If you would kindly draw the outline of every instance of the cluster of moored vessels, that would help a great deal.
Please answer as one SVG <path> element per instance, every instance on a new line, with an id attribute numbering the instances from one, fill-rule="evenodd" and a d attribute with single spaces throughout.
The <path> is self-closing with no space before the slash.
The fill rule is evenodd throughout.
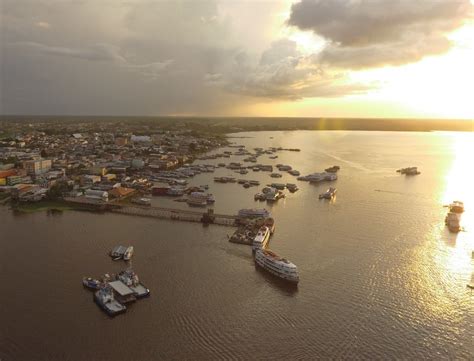
<path id="1" fill-rule="evenodd" d="M 299 282 L 299 274 L 296 265 L 284 258 L 279 256 L 274 252 L 268 249 L 267 246 L 270 238 L 273 233 L 269 227 L 264 224 L 258 231 L 252 243 L 252 248 L 254 255 L 255 264 L 277 277 L 286 281 L 296 284 Z"/>
<path id="2" fill-rule="evenodd" d="M 461 218 L 461 216 L 464 211 L 464 206 L 463 202 L 459 201 L 452 201 L 454 202 L 448 205 L 449 209 L 449 210 L 445 218 L 445 223 L 448 228 L 450 232 L 456 233 L 461 231 L 462 228 L 460 224 Z"/>
<path id="3" fill-rule="evenodd" d="M 272 202 L 276 202 L 280 199 L 285 197 L 285 195 L 282 190 L 280 190 L 274 187 L 264 187 L 261 192 L 258 193 L 254 195 L 254 199 L 257 200 Z"/>
<path id="4" fill-rule="evenodd" d="M 94 300 L 99 307 L 110 316 L 114 316 L 121 313 L 125 312 L 127 309 L 126 305 L 139 299 L 149 296 L 150 290 L 141 283 L 137 274 L 130 267 L 116 274 L 106 274 L 100 278 L 84 277 L 82 281 L 83 286 L 88 289 L 94 291 Z M 116 246 L 109 253 L 113 260 L 130 260 L 133 255 L 133 246 Z"/>
<path id="5" fill-rule="evenodd" d="M 239 211 L 239 217 L 256 220 L 263 220 L 254 237 L 251 243 L 255 264 L 271 274 L 281 279 L 296 285 L 299 281 L 299 276 L 297 268 L 293 263 L 286 259 L 277 255 L 276 253 L 268 249 L 268 243 L 275 230 L 275 223 L 269 212 L 265 209 L 243 209 Z"/>
<path id="6" fill-rule="evenodd" d="M 89 277 L 84 277 L 82 281 L 84 287 L 93 291 L 94 291 L 94 300 L 99 307 L 111 317 L 124 312 L 127 310 L 127 304 L 134 302 L 139 299 L 149 296 L 150 290 L 141 283 L 137 274 L 130 268 L 128 268 L 115 275 L 105 274 L 100 280 Z"/>

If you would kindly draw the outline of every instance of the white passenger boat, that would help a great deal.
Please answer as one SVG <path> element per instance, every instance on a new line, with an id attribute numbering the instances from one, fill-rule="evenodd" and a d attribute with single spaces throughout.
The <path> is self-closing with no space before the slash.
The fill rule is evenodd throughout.
<path id="1" fill-rule="evenodd" d="M 266 226 L 262 226 L 257 233 L 257 234 L 254 239 L 252 245 L 252 250 L 255 251 L 259 249 L 263 249 L 265 248 L 267 244 L 271 234 L 270 229 Z"/>
<path id="2" fill-rule="evenodd" d="M 279 256 L 270 250 L 261 249 L 255 251 L 255 262 L 256 264 L 272 274 L 284 280 L 297 284 L 299 281 L 299 277 L 297 267 L 292 263 L 286 259 Z"/>

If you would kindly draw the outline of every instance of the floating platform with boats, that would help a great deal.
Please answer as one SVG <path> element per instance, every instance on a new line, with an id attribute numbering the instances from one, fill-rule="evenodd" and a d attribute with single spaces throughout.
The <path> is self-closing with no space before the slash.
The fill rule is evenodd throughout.
<path id="1" fill-rule="evenodd" d="M 130 268 L 120 272 L 116 275 L 112 275 L 106 274 L 101 280 L 90 277 L 83 278 L 83 286 L 94 291 L 93 299 L 100 308 L 110 316 L 114 316 L 126 312 L 127 308 L 126 305 L 134 302 L 138 299 L 146 297 L 150 295 L 150 290 L 140 282 L 137 274 Z"/>

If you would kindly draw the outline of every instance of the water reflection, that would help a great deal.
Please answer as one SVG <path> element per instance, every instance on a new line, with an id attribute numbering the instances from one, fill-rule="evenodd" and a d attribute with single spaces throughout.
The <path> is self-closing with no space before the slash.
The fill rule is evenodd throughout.
<path id="1" fill-rule="evenodd" d="M 471 158 L 474 153 L 474 138 L 472 134 L 459 133 L 451 135 L 454 158 L 449 172 L 445 179 L 445 189 L 442 197 L 442 201 L 444 205 L 448 204 L 455 200 L 463 201 L 465 206 L 465 211 L 461 217 L 461 227 L 464 230 L 456 234 L 449 232 L 446 227 L 442 235 L 446 242 L 450 246 L 446 251 L 447 253 L 443 260 L 447 270 L 458 274 L 463 273 L 469 273 L 471 269 L 471 255 L 473 247 L 472 234 L 468 231 L 473 229 L 473 217 L 474 213 L 471 208 L 474 206 L 473 197 L 473 186 L 474 182 L 471 162 Z"/>

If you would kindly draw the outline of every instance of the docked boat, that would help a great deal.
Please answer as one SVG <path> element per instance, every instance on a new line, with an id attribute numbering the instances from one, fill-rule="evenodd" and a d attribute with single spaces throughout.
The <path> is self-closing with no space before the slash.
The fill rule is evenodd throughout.
<path id="1" fill-rule="evenodd" d="M 114 316 L 118 314 L 122 313 L 126 311 L 126 306 L 123 305 L 114 298 L 114 291 L 110 285 L 106 284 L 101 287 L 94 295 L 94 301 L 110 316 Z"/>
<path id="2" fill-rule="evenodd" d="M 454 202 L 449 205 L 450 212 L 457 213 L 459 214 L 464 212 L 464 206 L 463 202 L 459 201 L 452 201 Z"/>
<path id="3" fill-rule="evenodd" d="M 123 255 L 123 259 L 126 261 L 130 260 L 132 258 L 134 251 L 134 247 L 132 246 L 128 246 L 126 250 Z"/>
<path id="4" fill-rule="evenodd" d="M 331 167 L 325 169 L 325 171 L 331 173 L 335 173 L 340 170 L 340 167 L 335 165 Z"/>
<path id="5" fill-rule="evenodd" d="M 286 259 L 279 256 L 273 252 L 269 250 L 263 249 L 258 249 L 255 253 L 255 262 L 256 264 L 272 274 L 284 280 L 297 284 L 299 281 L 299 277 L 297 267 L 292 263 Z"/>
<path id="6" fill-rule="evenodd" d="M 278 190 L 274 188 L 272 188 L 270 192 L 265 193 L 266 199 L 269 202 L 275 202 L 282 198 L 286 197 L 285 196 L 283 192 Z"/>
<path id="7" fill-rule="evenodd" d="M 257 200 L 262 201 L 266 200 L 266 195 L 263 193 L 256 193 L 254 196 L 254 200 Z"/>
<path id="8" fill-rule="evenodd" d="M 330 187 L 327 191 L 319 195 L 319 199 L 331 199 L 336 195 L 337 189 L 333 187 Z"/>
<path id="9" fill-rule="evenodd" d="M 151 188 L 151 192 L 153 196 L 162 196 L 167 195 L 170 188 L 171 187 L 167 184 L 163 184 L 159 185 L 156 185 Z"/>
<path id="10" fill-rule="evenodd" d="M 445 218 L 445 223 L 447 226 L 450 232 L 456 233 L 461 231 L 460 221 L 460 217 L 461 217 L 459 213 L 451 212 L 449 212 Z"/>
<path id="11" fill-rule="evenodd" d="M 269 228 L 265 226 L 262 226 L 257 233 L 257 234 L 254 239 L 252 245 L 252 250 L 255 251 L 259 249 L 264 249 L 266 246 L 270 237 L 271 233 Z"/>
<path id="12" fill-rule="evenodd" d="M 184 195 L 184 189 L 180 187 L 172 187 L 168 189 L 167 194 L 167 195 L 176 197 Z"/>
<path id="13" fill-rule="evenodd" d="M 281 171 L 291 171 L 292 169 L 292 167 L 288 165 L 279 164 L 281 165 L 277 165 L 277 168 Z"/>
<path id="14" fill-rule="evenodd" d="M 286 187 L 291 193 L 293 193 L 299 190 L 299 189 L 296 184 L 288 183 L 287 182 Z"/>
<path id="15" fill-rule="evenodd" d="M 189 196 L 187 200 L 188 205 L 195 206 L 199 206 L 203 207 L 207 205 L 207 204 L 211 204 L 215 202 L 215 199 L 213 195 L 202 192 L 192 192 Z"/>
<path id="16" fill-rule="evenodd" d="M 269 186 L 271 187 L 279 190 L 284 190 L 286 186 L 286 184 L 280 183 L 273 183 Z"/>
<path id="17" fill-rule="evenodd" d="M 266 218 L 264 222 L 264 226 L 269 227 L 267 228 L 271 231 L 270 232 L 272 236 L 275 230 L 275 220 L 273 218 L 269 217 L 270 218 Z"/>
<path id="18" fill-rule="evenodd" d="M 270 212 L 268 210 L 264 209 L 242 209 L 238 211 L 238 216 L 241 218 L 266 218 L 270 216 Z"/>
<path id="19" fill-rule="evenodd" d="M 97 290 L 99 289 L 102 283 L 99 280 L 91 278 L 92 277 L 84 277 L 82 281 L 84 287 L 89 288 L 87 289 Z"/>
<path id="20" fill-rule="evenodd" d="M 311 183 L 315 183 L 325 181 L 332 181 L 337 180 L 337 174 L 333 173 L 323 172 L 321 173 L 313 173 L 305 176 L 301 176 L 297 178 L 298 180 L 303 181 L 307 181 Z"/>
<path id="21" fill-rule="evenodd" d="M 133 255 L 133 247 L 131 246 L 126 247 L 124 246 L 115 246 L 110 252 L 110 258 L 111 256 L 113 260 L 116 261 L 120 259 L 125 259 L 125 253 L 126 255 L 127 251 L 130 256 Z M 131 247 L 131 251 L 130 249 Z"/>
<path id="22" fill-rule="evenodd" d="M 136 298 L 141 298 L 149 296 L 150 290 L 143 285 L 140 281 L 138 276 L 132 269 L 128 269 L 123 271 L 118 274 L 118 279 L 133 291 Z"/>
<path id="23" fill-rule="evenodd" d="M 139 205 L 146 206 L 150 206 L 151 204 L 151 199 L 147 198 L 135 198 L 130 201 L 133 203 Z"/>

